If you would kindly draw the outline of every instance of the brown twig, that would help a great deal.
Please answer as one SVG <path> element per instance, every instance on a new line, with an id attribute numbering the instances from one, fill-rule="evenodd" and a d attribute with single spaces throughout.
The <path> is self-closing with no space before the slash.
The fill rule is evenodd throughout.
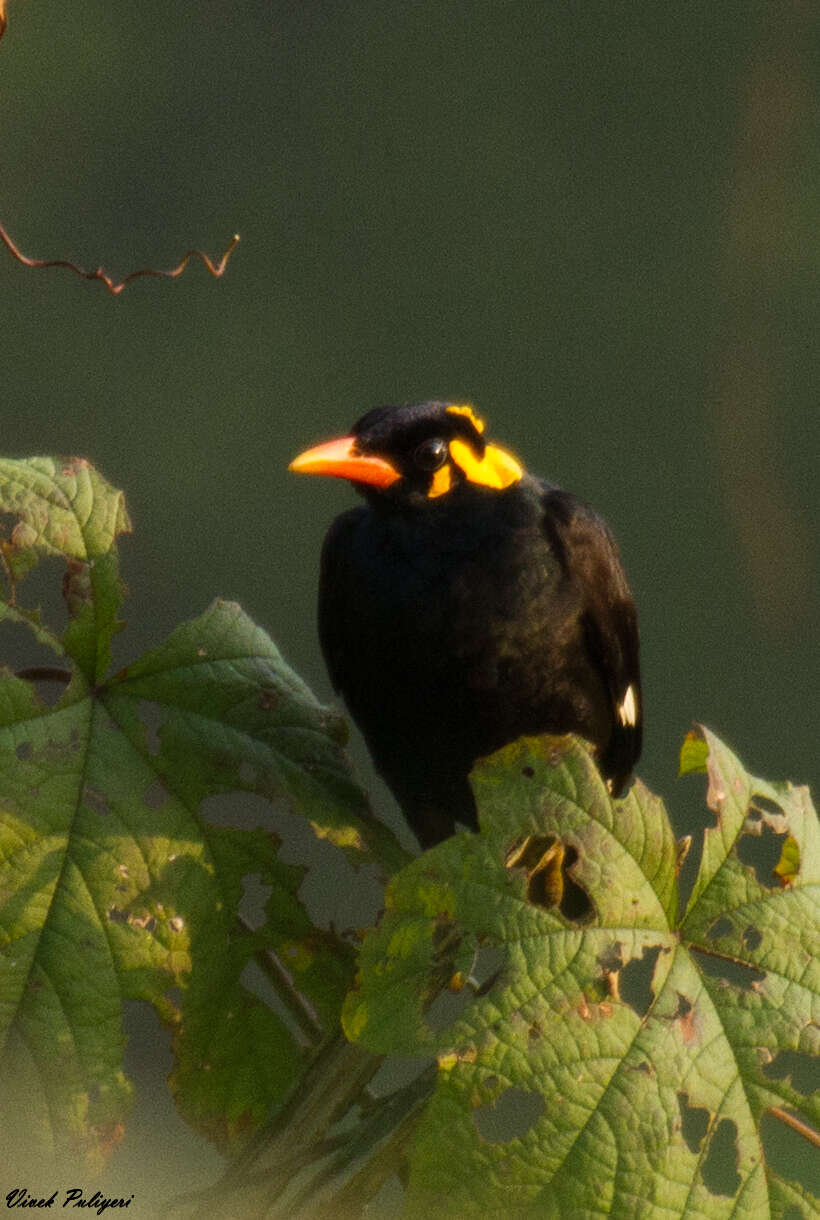
<path id="1" fill-rule="evenodd" d="M 101 281 L 112 295 L 118 296 L 130 282 L 141 277 L 154 277 L 175 279 L 181 275 L 191 258 L 198 257 L 212 276 L 219 278 L 223 275 L 228 261 L 240 239 L 238 234 L 234 235 L 218 262 L 214 263 L 208 255 L 198 249 L 189 250 L 173 270 L 141 269 L 127 275 L 117 283 L 100 267 L 93 271 L 89 271 L 67 260 L 45 260 L 29 258 L 22 253 L 0 223 L 0 239 L 15 259 L 25 266 L 31 268 L 63 267 L 85 279 Z M 2 8 L 3 0 L 0 0 L 0 22 L 2 22 Z M 0 25 L 0 37 L 3 29 Z"/>
<path id="2" fill-rule="evenodd" d="M 2 40 L 7 28 L 6 5 L 4 0 L 0 0 L 0 40 Z"/>

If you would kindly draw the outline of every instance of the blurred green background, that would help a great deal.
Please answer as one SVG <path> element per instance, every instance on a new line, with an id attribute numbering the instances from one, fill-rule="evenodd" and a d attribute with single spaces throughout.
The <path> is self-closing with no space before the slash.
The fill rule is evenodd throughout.
<path id="1" fill-rule="evenodd" d="M 70 259 L 120 276 L 141 266 L 171 267 L 192 244 L 218 255 L 236 230 L 243 239 L 220 282 L 193 264 L 177 283 L 142 280 L 117 299 L 63 271 L 27 271 L 0 250 L 3 453 L 81 453 L 126 491 L 136 533 L 121 548 L 131 593 L 118 660 L 135 655 L 218 595 L 241 601 L 323 699 L 331 696 L 316 638 L 314 610 L 319 546 L 329 520 L 355 499 L 342 483 L 289 476 L 288 459 L 379 403 L 429 397 L 469 398 L 530 469 L 580 493 L 601 511 L 617 533 L 641 614 L 647 733 L 641 775 L 665 797 L 681 829 L 701 794 L 675 780 L 678 744 L 694 718 L 707 722 L 761 775 L 818 784 L 818 358 L 818 9 L 807 3 L 606 3 L 276 0 L 164 2 L 8 0 L 9 31 L 0 46 L 0 219 L 27 255 Z M 390 816 L 390 798 L 377 786 L 377 804 Z"/>

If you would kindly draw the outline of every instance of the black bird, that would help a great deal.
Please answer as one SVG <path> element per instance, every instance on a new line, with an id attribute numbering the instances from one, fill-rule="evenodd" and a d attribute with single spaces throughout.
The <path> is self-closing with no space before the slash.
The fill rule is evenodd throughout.
<path id="1" fill-rule="evenodd" d="M 622 794 L 641 750 L 641 704 L 637 615 L 615 541 L 601 517 L 570 493 L 525 473 L 512 455 L 485 439 L 485 424 L 469 406 L 435 401 L 373 409 L 355 424 L 350 435 L 306 451 L 293 461 L 290 470 L 346 477 L 368 502 L 341 515 L 331 524 L 322 553 L 319 599 L 319 633 L 329 673 L 365 738 L 374 761 L 424 848 L 453 833 L 456 820 L 477 829 L 476 808 L 467 777 L 476 759 L 525 734 L 577 732 L 596 746 L 599 767 L 613 796 Z"/>

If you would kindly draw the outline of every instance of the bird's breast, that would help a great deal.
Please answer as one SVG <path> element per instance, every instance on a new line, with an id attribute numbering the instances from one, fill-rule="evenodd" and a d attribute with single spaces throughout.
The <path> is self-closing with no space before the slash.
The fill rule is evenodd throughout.
<path id="1" fill-rule="evenodd" d="M 538 521 L 484 521 L 474 513 L 465 523 L 442 516 L 439 522 L 386 519 L 369 522 L 357 540 L 355 561 L 359 579 L 360 613 L 367 638 L 390 672 L 404 674 L 417 693 L 420 688 L 453 689 L 462 693 L 501 692 L 515 685 L 522 698 L 537 702 L 542 675 L 555 668 L 551 653 L 559 655 L 566 637 L 577 630 L 578 598 L 550 549 Z"/>

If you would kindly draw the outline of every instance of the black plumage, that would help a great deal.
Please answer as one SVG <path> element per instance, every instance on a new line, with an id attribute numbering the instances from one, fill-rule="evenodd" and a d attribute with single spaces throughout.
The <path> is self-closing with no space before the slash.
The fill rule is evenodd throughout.
<path id="1" fill-rule="evenodd" d="M 390 787 L 421 844 L 426 847 L 453 833 L 455 821 L 476 828 L 476 811 L 467 775 L 476 759 L 525 734 L 576 732 L 596 745 L 599 767 L 615 796 L 625 787 L 641 749 L 641 708 L 637 614 L 614 539 L 601 517 L 570 493 L 524 473 L 509 453 L 485 442 L 483 424 L 469 407 L 434 402 L 373 410 L 354 426 L 351 436 L 301 455 L 292 468 L 350 477 L 368 502 L 339 516 L 331 526 L 323 548 L 319 600 L 319 635 L 331 678 L 365 737 L 376 767 Z"/>

